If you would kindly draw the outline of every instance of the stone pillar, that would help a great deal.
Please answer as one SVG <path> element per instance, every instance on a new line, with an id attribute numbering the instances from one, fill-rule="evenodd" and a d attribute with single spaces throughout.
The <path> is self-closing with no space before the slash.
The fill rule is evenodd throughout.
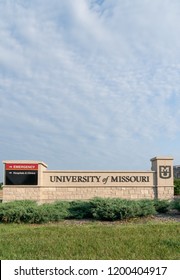
<path id="1" fill-rule="evenodd" d="M 152 171 L 155 171 L 155 174 L 154 183 L 157 188 L 157 198 L 161 200 L 165 199 L 170 200 L 172 200 L 174 196 L 174 185 L 173 166 L 173 158 L 171 157 L 155 157 L 151 159 L 152 165 Z"/>
<path id="2" fill-rule="evenodd" d="M 47 165 L 43 162 L 38 162 L 38 186 L 42 186 L 43 184 L 43 171 L 47 170 Z"/>
<path id="3" fill-rule="evenodd" d="M 3 161 L 4 165 L 4 171 L 3 194 L 3 202 L 5 202 L 17 200 L 33 200 L 39 202 L 40 200 L 40 195 L 41 187 L 43 184 L 43 171 L 47 169 L 47 165 L 45 163 L 38 161 L 20 160 L 22 161 L 16 160 L 6 160 L 8 161 Z"/>

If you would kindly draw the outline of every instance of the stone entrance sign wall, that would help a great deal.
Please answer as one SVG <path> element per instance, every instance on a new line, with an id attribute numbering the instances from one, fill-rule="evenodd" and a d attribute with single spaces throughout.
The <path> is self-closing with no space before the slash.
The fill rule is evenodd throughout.
<path id="1" fill-rule="evenodd" d="M 47 203 L 59 200 L 72 200 L 81 199 L 83 200 L 97 197 L 135 199 L 173 199 L 174 188 L 173 175 L 173 158 L 169 157 L 156 157 L 151 159 L 151 170 L 147 171 L 74 171 L 48 170 L 45 163 L 37 161 L 3 161 L 4 165 L 4 177 L 3 202 L 28 199 L 37 201 L 39 203 Z"/>

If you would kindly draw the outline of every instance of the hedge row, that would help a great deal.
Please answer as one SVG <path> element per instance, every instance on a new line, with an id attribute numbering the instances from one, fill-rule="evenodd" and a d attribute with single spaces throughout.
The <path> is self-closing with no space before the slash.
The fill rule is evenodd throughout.
<path id="1" fill-rule="evenodd" d="M 180 200 L 178 200 L 171 202 L 164 200 L 139 200 L 137 201 L 121 199 L 117 198 L 118 199 L 108 199 L 97 198 L 87 201 L 60 201 L 50 204 L 37 205 L 36 202 L 30 201 L 17 201 L 6 203 L 0 204 L 0 223 L 38 223 L 55 222 L 59 221 L 63 219 L 90 219 L 112 221 L 144 216 L 153 215 L 157 213 L 164 213 L 171 209 L 176 209 L 180 212 Z"/>
<path id="2" fill-rule="evenodd" d="M 59 202 L 51 204 L 49 204 L 37 205 L 36 202 L 32 201 L 25 200 L 23 201 L 17 201 L 6 203 L 4 203 L 0 204 L 0 222 L 9 223 L 22 223 L 20 222 L 27 223 L 45 223 L 51 221 L 58 221 L 67 218 L 69 215 L 69 203 L 67 202 Z"/>

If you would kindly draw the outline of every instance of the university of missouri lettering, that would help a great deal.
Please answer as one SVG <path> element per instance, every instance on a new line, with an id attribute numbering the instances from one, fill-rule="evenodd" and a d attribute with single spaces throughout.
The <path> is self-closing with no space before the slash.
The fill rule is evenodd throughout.
<path id="1" fill-rule="evenodd" d="M 85 183 L 98 183 L 102 182 L 105 184 L 108 182 L 114 183 L 129 182 L 134 183 L 138 182 L 139 183 L 143 182 L 146 183 L 150 182 L 150 180 L 149 176 L 108 176 L 105 178 L 100 178 L 103 176 L 50 176 L 50 182 L 55 183 L 80 183 L 78 182 Z"/>
<path id="2" fill-rule="evenodd" d="M 100 182 L 100 180 L 101 176 L 50 176 L 50 181 L 53 182 L 64 182 L 62 183 L 69 182 L 75 183 L 78 182 L 87 183 L 91 183 L 95 182 L 96 183 Z"/>
<path id="3" fill-rule="evenodd" d="M 149 176 L 111 176 L 111 182 L 132 182 L 130 183 L 137 182 L 149 182 Z"/>

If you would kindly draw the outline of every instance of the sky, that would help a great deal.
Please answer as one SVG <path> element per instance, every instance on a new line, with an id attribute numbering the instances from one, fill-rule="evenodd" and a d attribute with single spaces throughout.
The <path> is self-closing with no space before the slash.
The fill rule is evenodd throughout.
<path id="1" fill-rule="evenodd" d="M 172 156 L 175 164 L 180 164 L 180 24 L 180 0 L 50 0 L 0 0 L 0 161 L 11 160 L 36 160 L 45 162 L 50 170 L 147 170 L 151 169 L 150 158 L 157 156 Z M 1 181 L 3 170 L 3 163 L 0 174 Z"/>

